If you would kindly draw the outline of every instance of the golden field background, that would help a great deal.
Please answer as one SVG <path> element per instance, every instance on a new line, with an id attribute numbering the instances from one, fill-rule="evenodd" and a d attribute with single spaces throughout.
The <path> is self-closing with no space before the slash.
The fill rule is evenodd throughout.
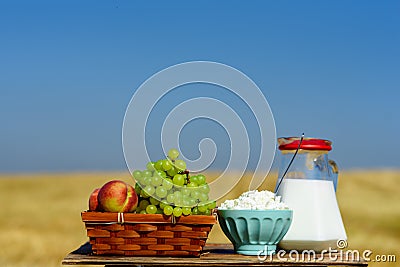
<path id="1" fill-rule="evenodd" d="M 87 241 L 85 229 L 80 217 L 80 212 L 87 209 L 87 199 L 93 189 L 112 179 L 121 179 L 133 184 L 128 172 L 123 173 L 80 173 L 0 175 L 0 266 L 59 266 L 62 259 L 65 255 Z M 400 261 L 400 171 L 365 171 L 344 171 L 339 175 L 338 199 L 348 236 L 349 249 L 357 249 L 361 251 L 368 249 L 373 251 L 372 259 L 377 254 L 394 255 L 399 263 Z M 217 225 L 213 229 L 210 235 L 209 242 L 228 242 Z M 225 198 L 233 198 L 238 196 L 241 192 L 246 191 L 246 178 Z M 260 189 L 268 189 L 272 191 L 277 175 L 272 173 Z M 398 266 L 398 263 L 375 263 L 371 262 L 369 266 Z M 212 177 L 210 172 L 207 176 Z"/>

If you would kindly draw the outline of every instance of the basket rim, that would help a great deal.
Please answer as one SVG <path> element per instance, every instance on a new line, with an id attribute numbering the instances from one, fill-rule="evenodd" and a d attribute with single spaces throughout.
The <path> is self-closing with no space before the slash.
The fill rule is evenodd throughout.
<path id="1" fill-rule="evenodd" d="M 192 215 L 176 217 L 170 216 L 166 216 L 162 214 L 148 214 L 126 213 L 108 212 L 86 211 L 82 211 L 81 214 L 82 221 L 86 223 L 120 223 L 120 216 L 123 216 L 123 223 L 144 223 L 155 224 L 153 223 L 162 224 L 169 224 L 173 223 L 197 225 L 208 224 L 212 225 L 217 223 L 217 215 Z"/>

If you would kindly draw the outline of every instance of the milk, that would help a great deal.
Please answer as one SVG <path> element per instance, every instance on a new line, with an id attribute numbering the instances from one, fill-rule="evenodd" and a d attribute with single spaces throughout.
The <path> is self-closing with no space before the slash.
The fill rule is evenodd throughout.
<path id="1" fill-rule="evenodd" d="M 290 207 L 293 211 L 293 220 L 288 232 L 279 244 L 280 247 L 287 250 L 315 250 L 316 252 L 331 248 L 337 248 L 337 240 L 347 240 L 346 234 L 337 202 L 334 187 L 332 181 L 322 180 L 296 179 L 284 179 L 276 195 L 282 196 L 282 201 Z"/>

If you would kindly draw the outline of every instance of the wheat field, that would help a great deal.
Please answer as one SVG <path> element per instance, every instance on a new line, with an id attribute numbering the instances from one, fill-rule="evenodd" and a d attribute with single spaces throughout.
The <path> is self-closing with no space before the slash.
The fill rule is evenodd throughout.
<path id="1" fill-rule="evenodd" d="M 58 266 L 65 255 L 87 241 L 85 229 L 80 217 L 80 212 L 87 209 L 87 199 L 93 189 L 112 179 L 121 179 L 133 184 L 128 172 L 114 173 L 106 173 L 67 173 L 0 175 L 0 266 Z M 361 251 L 367 249 L 373 252 L 372 258 L 376 255 L 395 255 L 397 261 L 400 261 L 400 171 L 386 170 L 362 170 L 341 172 L 337 195 L 348 237 L 349 249 L 357 249 Z M 208 242 L 228 242 L 217 224 L 211 232 Z M 272 190 L 277 176 L 272 172 L 260 188 Z M 244 190 L 247 179 L 243 180 L 226 198 L 236 197 Z M 383 263 L 371 262 L 369 266 L 397 266 L 397 263 Z M 214 174 L 210 173 L 209 178 Z"/>

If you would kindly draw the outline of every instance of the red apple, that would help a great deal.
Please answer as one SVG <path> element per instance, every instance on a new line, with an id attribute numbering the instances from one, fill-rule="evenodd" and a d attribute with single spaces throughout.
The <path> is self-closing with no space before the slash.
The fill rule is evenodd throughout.
<path id="1" fill-rule="evenodd" d="M 98 188 L 94 190 L 91 194 L 89 200 L 89 209 L 90 211 L 94 211 L 98 210 L 99 207 L 98 202 L 98 195 L 100 188 Z"/>
<path id="2" fill-rule="evenodd" d="M 138 197 L 133 187 L 125 182 L 118 180 L 112 180 L 103 185 L 98 194 L 98 199 L 99 205 L 101 210 L 111 212 L 132 212 L 136 209 L 138 202 Z"/>

